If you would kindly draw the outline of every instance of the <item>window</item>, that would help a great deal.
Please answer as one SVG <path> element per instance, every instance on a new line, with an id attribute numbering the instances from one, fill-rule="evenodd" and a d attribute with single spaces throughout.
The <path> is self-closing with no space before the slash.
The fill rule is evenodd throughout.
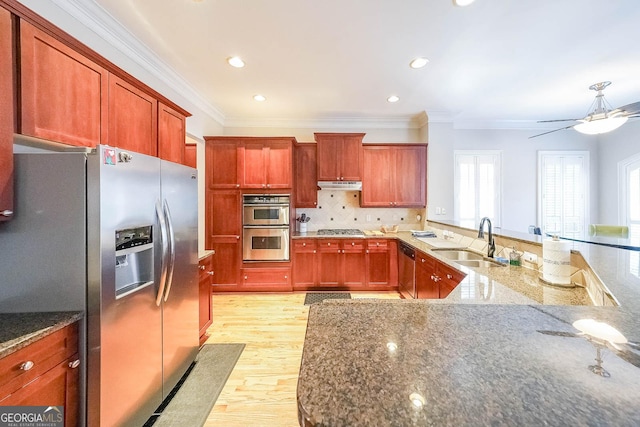
<path id="1" fill-rule="evenodd" d="M 455 201 L 454 210 L 454 218 L 460 222 L 461 226 L 473 228 L 478 226 L 481 218 L 486 216 L 491 219 L 494 227 L 499 227 L 501 209 L 500 200 L 501 178 L 501 153 L 496 151 L 465 151 L 455 150 L 454 155 L 454 197 Z"/>
<path id="2" fill-rule="evenodd" d="M 587 197 L 589 166 L 589 153 L 585 151 L 572 151 L 568 152 L 556 151 L 540 151 L 538 155 L 539 175 L 539 212 L 538 217 L 543 234 L 547 233 L 574 238 L 583 238 L 588 223 L 587 208 L 588 204 Z"/>
<path id="3" fill-rule="evenodd" d="M 620 224 L 629 226 L 629 234 L 630 244 L 637 246 L 640 245 L 640 154 L 619 162 L 619 181 L 621 208 L 620 213 Z M 634 252 L 630 254 L 630 272 L 640 278 L 640 253 Z"/>

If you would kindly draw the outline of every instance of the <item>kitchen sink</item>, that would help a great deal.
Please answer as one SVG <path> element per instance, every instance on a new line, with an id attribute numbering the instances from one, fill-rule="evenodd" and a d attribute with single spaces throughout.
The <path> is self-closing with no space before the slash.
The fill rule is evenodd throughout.
<path id="1" fill-rule="evenodd" d="M 476 253 L 466 250 L 440 250 L 434 249 L 433 251 L 437 253 L 445 258 L 455 261 L 464 260 L 476 260 L 481 261 L 485 258 L 480 254 Z"/>
<path id="2" fill-rule="evenodd" d="M 454 260 L 455 263 L 465 266 L 470 267 L 502 267 L 506 265 L 494 261 L 473 259 L 474 260 Z"/>

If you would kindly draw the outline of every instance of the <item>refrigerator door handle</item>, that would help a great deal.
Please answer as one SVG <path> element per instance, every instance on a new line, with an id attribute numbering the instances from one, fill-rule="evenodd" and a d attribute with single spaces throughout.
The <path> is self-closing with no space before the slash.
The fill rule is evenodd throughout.
<path id="1" fill-rule="evenodd" d="M 172 219 L 169 207 L 165 198 L 163 202 L 164 212 L 167 220 L 166 221 L 169 237 L 169 257 L 168 270 L 166 284 L 166 288 L 164 292 L 164 301 L 166 302 L 168 298 L 171 288 L 175 264 L 175 258 L 176 254 L 175 245 L 175 237 Z"/>
<path id="2" fill-rule="evenodd" d="M 162 249 L 161 260 L 161 271 L 156 300 L 156 305 L 160 306 L 164 293 L 168 271 L 167 258 L 169 250 L 169 246 L 167 226 L 165 216 L 160 201 L 156 201 L 156 214 L 158 218 L 160 229 Z"/>

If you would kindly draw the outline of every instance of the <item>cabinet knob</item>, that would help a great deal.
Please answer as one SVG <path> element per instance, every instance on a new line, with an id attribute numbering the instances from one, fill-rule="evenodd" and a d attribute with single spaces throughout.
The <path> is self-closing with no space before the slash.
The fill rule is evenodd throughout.
<path id="1" fill-rule="evenodd" d="M 267 188 L 271 188 L 270 184 L 267 184 L 266 186 Z"/>
<path id="2" fill-rule="evenodd" d="M 248 276 L 245 275 L 244 278 L 246 281 L 248 278 Z"/>
<path id="3" fill-rule="evenodd" d="M 214 271 L 208 271 L 207 273 L 208 275 L 213 276 L 214 275 Z"/>
<path id="4" fill-rule="evenodd" d="M 355 242 L 351 242 L 351 245 L 354 246 L 355 246 Z"/>
<path id="5" fill-rule="evenodd" d="M 306 242 L 303 242 L 302 245 L 304 248 L 306 246 Z"/>
<path id="6" fill-rule="evenodd" d="M 236 239 L 239 240 L 240 238 L 240 236 L 236 236 Z"/>
<path id="7" fill-rule="evenodd" d="M 314 202 L 313 205 L 316 206 L 317 204 L 317 202 Z"/>
<path id="8" fill-rule="evenodd" d="M 451 274 L 447 274 L 447 279 L 452 279 L 452 275 Z"/>
<path id="9" fill-rule="evenodd" d="M 367 250 L 364 252 L 368 254 L 369 252 L 369 250 Z"/>
<path id="10" fill-rule="evenodd" d="M 284 279 L 288 279 L 288 276 L 286 275 L 285 274 Z"/>
<path id="11" fill-rule="evenodd" d="M 331 243 L 329 242 L 328 241 L 327 246 L 331 246 Z"/>
<path id="12" fill-rule="evenodd" d="M 200 265 L 199 268 L 200 270 L 204 270 L 205 268 L 205 266 L 204 265 Z"/>
<path id="13" fill-rule="evenodd" d="M 34 362 L 29 360 L 30 361 L 26 361 L 21 364 L 20 369 L 26 371 L 31 370 L 34 366 L 35 365 Z"/>
<path id="14" fill-rule="evenodd" d="M 240 184 L 236 184 L 236 188 L 239 188 L 240 186 Z"/>
<path id="15" fill-rule="evenodd" d="M 315 250 L 313 250 L 314 255 L 317 251 Z"/>
<path id="16" fill-rule="evenodd" d="M 1 211 L 0 214 L 2 216 L 8 217 L 13 215 L 13 211 L 11 210 L 6 209 L 6 210 Z"/>
<path id="17" fill-rule="evenodd" d="M 393 202 L 389 202 L 389 205 L 393 205 Z"/>
<path id="18" fill-rule="evenodd" d="M 68 363 L 69 368 L 74 369 L 75 369 L 80 366 L 80 361 L 77 359 Z"/>
<path id="19" fill-rule="evenodd" d="M 376 246 L 379 246 L 381 244 L 378 242 L 376 242 Z"/>
<path id="20" fill-rule="evenodd" d="M 425 259 L 423 258 L 421 258 L 421 262 L 424 263 L 425 261 Z"/>

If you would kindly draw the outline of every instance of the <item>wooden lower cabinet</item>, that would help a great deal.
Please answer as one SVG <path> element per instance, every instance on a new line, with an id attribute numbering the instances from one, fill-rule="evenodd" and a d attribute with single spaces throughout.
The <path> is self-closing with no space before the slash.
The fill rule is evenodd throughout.
<path id="1" fill-rule="evenodd" d="M 74 323 L 43 338 L 5 357 L 0 360 L 0 406 L 64 406 L 64 425 L 69 427 L 79 425 L 79 377 L 78 340 L 78 324 Z"/>
<path id="2" fill-rule="evenodd" d="M 467 275 L 455 269 L 420 251 L 416 251 L 416 265 L 415 272 L 416 298 L 421 299 L 439 299 L 446 298 L 451 292 L 462 280 Z"/>
<path id="3" fill-rule="evenodd" d="M 10 12 L 0 7 L 0 92 L 3 96 L 0 96 L 0 222 L 7 221 L 13 217 L 13 204 L 14 200 L 13 193 L 13 149 L 14 115 L 13 78 L 13 53 L 12 20 Z"/>
<path id="4" fill-rule="evenodd" d="M 202 257 L 199 261 L 199 329 L 200 345 L 203 345 L 210 335 L 207 332 L 208 327 L 212 325 L 212 296 L 211 285 L 213 277 L 215 273 L 213 266 L 213 254 Z"/>
<path id="5" fill-rule="evenodd" d="M 309 238 L 309 239 L 293 239 L 293 290 L 345 289 L 355 291 L 374 290 L 390 290 L 397 289 L 397 242 L 392 239 L 341 239 Z"/>
<path id="6" fill-rule="evenodd" d="M 222 291 L 238 291 L 239 280 L 239 276 L 241 265 L 241 242 L 238 236 L 217 236 L 210 239 L 210 245 L 207 249 L 213 251 L 211 264 L 214 272 L 211 284 L 213 292 Z"/>

